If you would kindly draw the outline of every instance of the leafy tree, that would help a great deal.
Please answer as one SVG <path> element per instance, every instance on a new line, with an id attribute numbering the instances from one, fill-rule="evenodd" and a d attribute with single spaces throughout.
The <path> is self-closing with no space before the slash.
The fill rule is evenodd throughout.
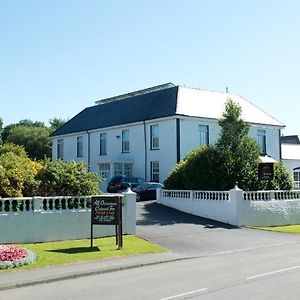
<path id="1" fill-rule="evenodd" d="M 3 125 L 3 121 L 1 117 L 0 118 L 0 146 L 2 143 L 2 137 Z"/>
<path id="2" fill-rule="evenodd" d="M 52 131 L 54 132 L 55 131 L 65 124 L 66 122 L 67 121 L 59 118 L 54 118 L 49 121 L 51 130 Z"/>
<path id="3" fill-rule="evenodd" d="M 2 129 L 1 136 L 2 141 L 4 144 L 9 133 L 10 129 L 14 128 L 17 125 L 15 124 L 11 124 L 6 126 Z"/>
<path id="4" fill-rule="evenodd" d="M 84 163 L 68 162 L 64 162 L 60 160 L 52 161 L 46 159 L 43 164 L 43 167 L 40 171 L 37 177 L 40 182 L 39 193 L 44 196 L 69 195 L 77 196 L 80 195 L 90 195 L 99 193 L 99 187 L 100 179 L 97 173 L 88 172 Z"/>
<path id="5" fill-rule="evenodd" d="M 51 157 L 51 145 L 49 136 L 50 132 L 49 128 L 42 126 L 20 125 L 10 128 L 9 134 L 6 139 L 6 142 L 13 143 L 17 145 L 23 145 L 30 158 L 39 160 L 45 157 Z"/>
<path id="6" fill-rule="evenodd" d="M 55 117 L 54 119 L 50 120 L 50 127 L 48 127 L 42 122 L 29 120 L 27 119 L 22 120 L 17 123 L 8 125 L 1 131 L 1 119 L 0 122 L 0 134 L 4 143 L 13 143 L 17 145 L 22 145 L 26 150 L 30 158 L 39 160 L 47 157 L 51 157 L 51 145 L 50 134 L 56 130 L 64 124 L 66 121 Z M 0 145 L 1 143 L 1 137 L 0 139 Z"/>
<path id="7" fill-rule="evenodd" d="M 257 173 L 259 160 L 259 148 L 256 141 L 248 136 L 249 125 L 241 119 L 241 107 L 230 99 L 229 99 L 226 104 L 225 110 L 219 122 L 221 129 L 220 137 L 216 144 L 216 148 L 219 158 L 219 172 L 214 175 L 219 175 L 219 189 L 226 190 L 233 188 L 236 183 L 238 183 L 239 187 L 245 190 L 254 189 L 258 187 L 258 177 Z"/>
<path id="8" fill-rule="evenodd" d="M 34 122 L 30 120 L 26 119 L 25 119 L 23 120 L 22 120 L 17 123 L 13 123 L 8 125 L 3 128 L 1 135 L 3 143 L 5 143 L 9 135 L 11 130 L 16 127 L 21 126 L 39 127 L 47 128 L 43 122 L 39 122 L 39 121 Z"/>
<path id="9" fill-rule="evenodd" d="M 31 120 L 27 119 L 26 119 L 19 121 L 17 125 L 18 126 L 25 126 L 40 127 L 45 127 L 47 126 L 43 123 L 45 122 L 35 121 L 35 122 Z"/>
<path id="10" fill-rule="evenodd" d="M 221 129 L 220 136 L 215 147 L 201 147 L 192 151 L 184 160 L 178 163 L 173 171 L 168 176 L 164 182 L 166 188 L 173 189 L 216 190 L 228 190 L 233 188 L 237 182 L 239 187 L 245 190 L 272 189 L 292 189 L 292 179 L 288 170 L 283 166 L 281 162 L 276 163 L 274 167 L 274 179 L 269 182 L 259 181 L 258 176 L 258 168 L 260 151 L 256 141 L 248 136 L 249 125 L 241 119 L 241 107 L 229 99 L 226 104 L 225 110 L 219 122 Z"/>

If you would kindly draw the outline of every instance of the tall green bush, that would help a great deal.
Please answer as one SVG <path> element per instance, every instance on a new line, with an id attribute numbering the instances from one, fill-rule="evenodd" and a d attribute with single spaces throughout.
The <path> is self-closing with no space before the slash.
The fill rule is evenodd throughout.
<path id="1" fill-rule="evenodd" d="M 100 179 L 97 173 L 88 172 L 84 163 L 69 162 L 65 162 L 61 160 L 52 161 L 48 160 L 45 160 L 42 168 L 39 173 L 37 177 L 40 182 L 39 189 L 38 191 L 40 195 L 46 196 L 67 195 L 74 195 L 72 196 L 99 194 L 99 187 Z"/>
<path id="2" fill-rule="evenodd" d="M 0 155 L 0 197 L 19 197 L 26 196 L 31 193 L 34 193 L 37 186 L 37 181 L 36 183 L 35 177 L 37 170 L 35 165 L 29 158 L 25 157 L 19 156 L 12 152 L 7 152 Z"/>
<path id="3" fill-rule="evenodd" d="M 188 154 L 186 158 L 177 164 L 175 168 L 167 177 L 164 182 L 165 187 L 172 189 L 174 188 L 179 189 L 197 189 L 216 190 L 218 187 L 218 181 L 214 174 L 218 172 L 217 168 L 218 164 L 218 159 L 216 150 L 212 147 L 208 146 L 203 146 L 193 150 Z"/>
<path id="4" fill-rule="evenodd" d="M 178 163 L 175 168 L 167 177 L 164 182 L 166 189 L 173 189 L 212 190 L 227 190 L 232 189 L 238 182 L 238 186 L 244 190 L 273 189 L 292 189 L 292 180 L 288 170 L 280 163 L 276 163 L 274 167 L 275 169 L 274 179 L 269 182 L 265 182 L 259 181 L 258 174 L 258 168 L 260 151 L 257 142 L 252 138 L 248 136 L 249 126 L 241 117 L 241 107 L 230 99 L 226 103 L 225 110 L 219 122 L 221 129 L 220 136 L 215 147 L 209 146 L 196 149 L 191 151 L 184 160 Z"/>
<path id="5" fill-rule="evenodd" d="M 218 174 L 219 180 L 219 190 L 227 190 L 233 188 L 237 182 L 239 187 L 245 190 L 256 189 L 258 182 L 258 176 L 257 172 L 258 168 L 259 158 L 260 151 L 256 141 L 252 138 L 248 136 L 249 126 L 241 117 L 241 106 L 235 103 L 230 99 L 228 99 L 224 113 L 219 121 L 219 125 L 221 128 L 220 136 L 216 144 L 216 149 L 218 153 L 219 161 L 220 165 Z"/>

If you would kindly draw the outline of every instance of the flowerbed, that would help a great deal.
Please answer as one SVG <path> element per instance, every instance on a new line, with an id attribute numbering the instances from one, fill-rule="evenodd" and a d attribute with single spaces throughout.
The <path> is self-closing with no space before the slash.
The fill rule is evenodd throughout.
<path id="1" fill-rule="evenodd" d="M 18 247 L 14 245 L 0 245 L 0 269 L 4 269 L 20 267 L 24 265 L 30 264 L 35 261 L 35 257 L 34 253 L 26 249 Z"/>

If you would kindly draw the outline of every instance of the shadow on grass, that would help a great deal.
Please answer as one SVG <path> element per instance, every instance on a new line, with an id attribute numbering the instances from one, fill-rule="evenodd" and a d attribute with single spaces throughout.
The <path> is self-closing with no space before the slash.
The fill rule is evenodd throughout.
<path id="1" fill-rule="evenodd" d="M 47 250 L 47 252 L 61 253 L 68 254 L 76 254 L 85 253 L 94 252 L 98 252 L 100 251 L 99 247 L 75 247 L 77 248 L 71 247 L 73 248 L 59 249 L 51 250 Z"/>

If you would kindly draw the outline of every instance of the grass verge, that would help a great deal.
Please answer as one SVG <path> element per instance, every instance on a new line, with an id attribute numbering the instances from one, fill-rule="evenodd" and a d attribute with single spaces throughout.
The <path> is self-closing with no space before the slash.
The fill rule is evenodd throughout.
<path id="1" fill-rule="evenodd" d="M 75 263 L 123 256 L 130 256 L 161 252 L 165 252 L 165 249 L 136 236 L 123 236 L 123 248 L 118 251 L 115 241 L 115 237 L 93 239 L 93 248 L 90 248 L 90 240 L 73 240 L 54 242 L 27 244 L 19 244 L 18 246 L 31 250 L 37 255 L 37 260 L 32 264 L 20 268 L 0 270 L 0 272 L 9 272 L 19 270 L 39 268 L 54 265 L 58 265 Z"/>
<path id="2" fill-rule="evenodd" d="M 291 225 L 287 226 L 281 226 L 263 227 L 254 227 L 252 228 L 263 230 L 279 232 L 287 233 L 300 234 L 300 225 Z"/>

